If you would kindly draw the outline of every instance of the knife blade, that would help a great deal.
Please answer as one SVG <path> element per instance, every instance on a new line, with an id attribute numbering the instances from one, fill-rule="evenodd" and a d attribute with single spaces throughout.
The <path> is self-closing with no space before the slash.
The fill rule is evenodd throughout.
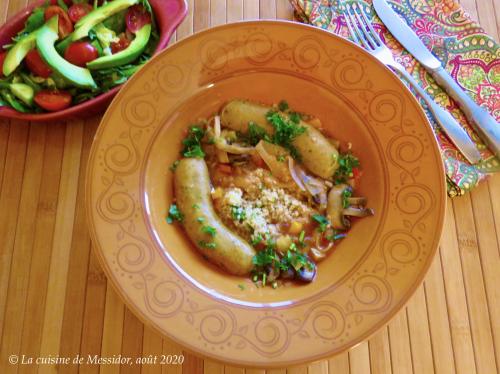
<path id="1" fill-rule="evenodd" d="M 453 99 L 457 102 L 471 124 L 482 139 L 496 156 L 500 158 L 500 127 L 496 120 L 483 108 L 474 102 L 462 89 L 442 66 L 440 61 L 430 52 L 424 44 L 413 31 L 399 16 L 393 9 L 386 0 L 373 0 L 373 5 L 377 14 L 382 21 L 391 33 L 426 69 L 434 78 L 438 84 L 444 88 Z"/>

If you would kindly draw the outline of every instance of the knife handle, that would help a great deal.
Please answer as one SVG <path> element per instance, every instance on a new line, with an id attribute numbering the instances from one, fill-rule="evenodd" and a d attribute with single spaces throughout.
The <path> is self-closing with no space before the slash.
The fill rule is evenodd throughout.
<path id="1" fill-rule="evenodd" d="M 496 156 L 500 158 L 500 126 L 492 116 L 487 111 L 472 100 L 462 89 L 443 67 L 439 67 L 438 69 L 432 71 L 431 74 L 439 85 L 446 89 L 447 93 L 458 103 L 461 109 L 478 134 Z"/>

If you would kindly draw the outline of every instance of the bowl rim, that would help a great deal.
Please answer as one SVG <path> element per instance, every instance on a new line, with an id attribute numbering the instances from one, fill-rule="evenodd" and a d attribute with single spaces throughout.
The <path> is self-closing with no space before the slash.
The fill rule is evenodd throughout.
<path id="1" fill-rule="evenodd" d="M 92 163 L 88 162 L 86 167 L 85 186 L 85 207 L 90 236 L 95 246 L 95 253 L 114 289 L 126 304 L 143 323 L 152 328 L 161 335 L 175 342 L 188 352 L 225 364 L 237 365 L 247 368 L 278 368 L 301 365 L 333 357 L 359 345 L 384 328 L 408 303 L 416 291 L 422 284 L 438 251 L 440 238 L 443 229 L 447 204 L 445 170 L 442 160 L 437 166 L 441 181 L 441 193 L 436 193 L 436 197 L 441 199 L 438 221 L 435 226 L 436 235 L 432 247 L 419 275 L 408 289 L 404 297 L 400 298 L 399 302 L 393 305 L 390 311 L 373 326 L 358 337 L 352 343 L 346 344 L 332 354 L 332 351 L 318 354 L 305 360 L 288 360 L 265 362 L 244 361 L 236 357 L 229 358 L 220 353 L 209 354 L 169 333 L 160 327 L 138 308 L 124 291 L 111 270 L 109 265 L 104 256 L 103 249 L 99 243 L 97 232 L 92 218 L 91 193 L 91 181 Z M 212 27 L 196 32 L 189 36 L 176 42 L 167 49 L 154 56 L 148 63 L 152 63 L 156 59 L 161 59 L 162 55 L 181 47 L 186 42 L 215 31 L 238 26 L 247 26 L 263 24 L 282 24 L 324 34 L 347 43 L 360 52 L 375 64 L 389 72 L 399 88 L 407 94 L 410 101 L 414 103 L 426 125 L 427 131 L 433 135 L 432 126 L 424 110 L 412 92 L 393 71 L 357 44 L 341 36 L 315 26 L 294 21 L 281 19 L 253 19 L 251 20 L 241 20 Z M 93 140 L 89 155 L 91 156 L 96 154 L 98 140 L 102 137 L 103 131 L 101 124 L 111 116 L 111 111 L 108 109 L 102 118 Z M 438 156 L 440 155 L 436 138 L 432 136 L 432 147 Z M 113 100 L 109 108 L 125 94 L 122 90 Z M 135 75 L 124 84 L 130 84 L 139 77 Z M 261 308 L 249 308 L 257 312 Z M 242 307 L 236 304 L 231 304 L 237 307 Z M 241 306 L 245 309 L 249 307 Z"/>
<path id="2" fill-rule="evenodd" d="M 80 119 L 104 112 L 110 104 L 111 100 L 119 91 L 124 85 L 120 84 L 105 92 L 91 99 L 57 112 L 31 113 L 22 113 L 6 106 L 0 106 L 0 118 L 6 118 L 40 122 L 73 119 Z M 152 58 L 166 48 L 173 33 L 187 15 L 188 7 L 187 0 L 149 0 L 154 12 L 157 25 L 160 29 L 160 37 Z M 47 0 L 38 0 L 28 5 L 8 19 L 0 28 L 0 36 L 6 34 L 8 30 L 16 30 L 10 33 L 5 37 L 9 39 L 17 33 L 21 28 L 28 16 L 32 13 L 33 9 L 46 3 Z M 167 13 L 167 3 L 177 4 L 178 8 L 178 13 L 171 15 Z"/>

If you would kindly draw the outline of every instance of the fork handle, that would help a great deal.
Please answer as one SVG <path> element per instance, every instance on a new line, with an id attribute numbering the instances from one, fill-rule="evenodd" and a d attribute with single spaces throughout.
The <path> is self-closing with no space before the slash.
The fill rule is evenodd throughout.
<path id="1" fill-rule="evenodd" d="M 390 66 L 400 73 L 405 79 L 418 93 L 425 101 L 437 122 L 449 138 L 470 163 L 475 164 L 481 160 L 481 156 L 473 141 L 471 139 L 467 133 L 448 111 L 444 109 L 435 102 L 406 70 L 401 64 L 391 64 Z"/>
<path id="2" fill-rule="evenodd" d="M 469 121 L 483 141 L 484 141 L 497 157 L 500 157 L 500 126 L 496 121 L 489 113 L 470 98 L 462 89 L 443 67 L 439 67 L 438 69 L 431 71 L 432 76 L 441 87 L 445 88 L 448 94 L 457 102 Z"/>

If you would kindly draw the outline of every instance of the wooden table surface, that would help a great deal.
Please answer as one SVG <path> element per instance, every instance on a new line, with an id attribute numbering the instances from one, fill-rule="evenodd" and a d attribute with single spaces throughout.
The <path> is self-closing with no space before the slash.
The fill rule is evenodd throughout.
<path id="1" fill-rule="evenodd" d="M 63 373 L 248 373 L 337 373 L 365 374 L 440 373 L 489 374 L 498 373 L 500 362 L 500 175 L 494 176 L 469 195 L 448 201 L 445 226 L 438 254 L 424 282 L 406 307 L 382 330 L 366 342 L 337 357 L 300 367 L 267 370 L 245 369 L 227 366 L 183 352 L 182 347 L 164 339 L 142 324 L 124 305 L 108 283 L 93 253 L 84 215 L 84 179 L 89 149 L 100 118 L 63 123 L 32 124 L 20 121 L 0 120 L 0 373 L 46 373 L 59 371 Z M 178 40 L 207 27 L 243 19 L 262 18 L 292 18 L 291 8 L 286 0 L 189 0 L 189 14 L 174 36 Z M 61 365 L 9 364 L 12 355 L 31 357 L 73 357 L 89 355 L 139 357 L 184 354 L 185 360 L 183 366 L 137 365 Z M 496 0 L 462 0 L 462 4 L 485 29 L 498 40 L 500 28 L 500 2 Z M 26 5 L 26 0 L 0 0 L 0 23 Z"/>

